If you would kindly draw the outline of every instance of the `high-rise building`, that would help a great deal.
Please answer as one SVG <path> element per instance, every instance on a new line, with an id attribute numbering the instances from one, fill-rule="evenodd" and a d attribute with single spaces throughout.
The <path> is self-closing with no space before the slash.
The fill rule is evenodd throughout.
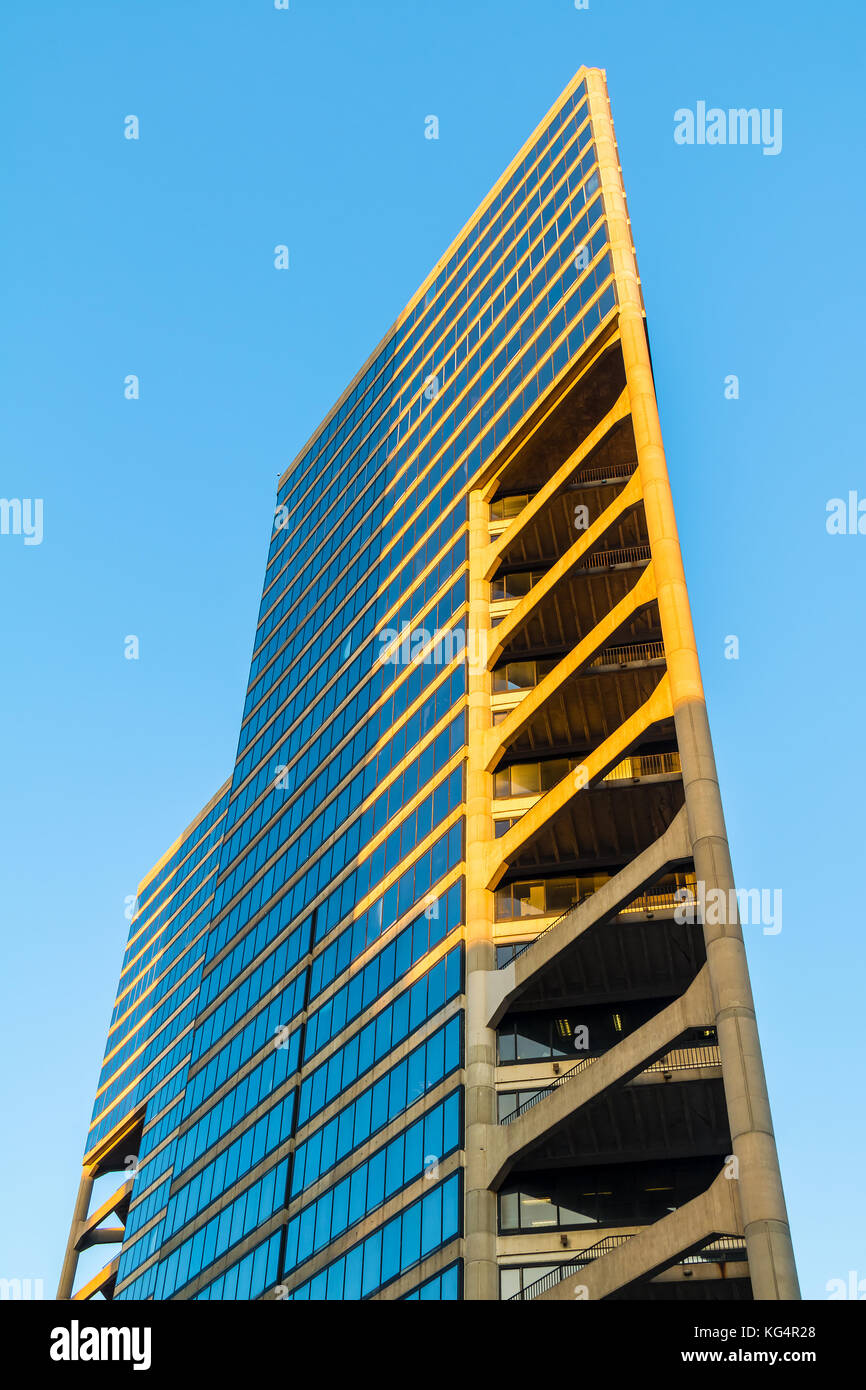
<path id="1" fill-rule="evenodd" d="M 113 1013 L 59 1296 L 172 1299 L 794 1299 L 798 1288 L 657 409 L 640 286 L 603 72 L 582 68 L 505 172 L 280 482 L 233 777 L 141 884 Z M 120 1252 L 73 1295 L 78 1252 L 115 1241 Z"/>

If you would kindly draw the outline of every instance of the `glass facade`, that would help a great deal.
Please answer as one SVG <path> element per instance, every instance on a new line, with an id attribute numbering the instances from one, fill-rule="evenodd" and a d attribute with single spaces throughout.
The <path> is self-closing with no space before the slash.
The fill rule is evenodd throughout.
<path id="1" fill-rule="evenodd" d="M 459 1172 L 432 1186 L 429 1172 L 460 1151 L 464 908 L 468 483 L 615 306 L 611 269 L 585 86 L 569 92 L 280 483 L 234 771 L 229 785 L 142 887 L 132 924 L 88 1144 L 92 1152 L 131 1114 L 141 1120 L 135 1175 L 114 1297 L 257 1298 L 280 1277 L 295 1297 L 366 1297 L 460 1235 Z M 311 1280 L 299 1280 L 311 1258 L 393 1199 L 404 1193 L 405 1208 Z M 404 1296 L 454 1299 L 460 1286 L 458 1263 Z M 528 591 L 529 575 L 501 588 L 501 597 Z"/>

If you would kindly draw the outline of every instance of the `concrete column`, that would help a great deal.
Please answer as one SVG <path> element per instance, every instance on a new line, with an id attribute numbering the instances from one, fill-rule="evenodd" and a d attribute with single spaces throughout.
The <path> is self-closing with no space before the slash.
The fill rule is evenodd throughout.
<path id="1" fill-rule="evenodd" d="M 96 1171 L 95 1167 L 84 1166 L 77 1195 L 57 1293 L 57 1301 L 71 1300 L 79 1255 L 76 1245 L 81 1229 L 88 1216 L 90 1202 Z"/>
<path id="2" fill-rule="evenodd" d="M 468 688 L 468 745 L 466 807 L 466 938 L 465 1091 L 466 1125 L 465 1132 L 464 1295 L 467 1300 L 498 1300 L 499 1294 L 496 1254 L 497 1220 L 496 1196 L 487 1186 L 486 1152 L 489 1145 L 491 1126 L 496 1125 L 495 1073 L 496 1055 L 496 1032 L 487 1026 L 486 973 L 496 968 L 493 938 L 493 895 L 486 888 L 493 842 L 492 801 L 492 774 L 486 771 L 485 735 L 491 724 L 490 679 L 485 658 L 490 629 L 489 588 L 482 571 L 489 538 L 489 508 L 480 490 L 469 494 L 469 630 L 467 674 Z"/>
<path id="3" fill-rule="evenodd" d="M 683 771 L 689 829 L 698 881 L 729 894 L 734 882 L 659 421 L 638 277 L 604 74 L 598 69 L 587 72 L 587 85 L 620 308 L 619 325 L 649 537 L 657 581 L 658 603 L 672 689 L 676 730 Z M 799 1292 L 741 929 L 735 912 L 720 926 L 704 925 L 711 985 L 734 1152 L 739 1167 L 739 1189 L 754 1297 L 758 1299 L 798 1299 Z"/>

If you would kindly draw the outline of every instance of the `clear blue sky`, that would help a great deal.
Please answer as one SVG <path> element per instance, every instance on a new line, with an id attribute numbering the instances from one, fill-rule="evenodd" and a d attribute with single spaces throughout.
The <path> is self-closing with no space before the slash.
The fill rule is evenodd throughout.
<path id="1" fill-rule="evenodd" d="M 232 769 L 277 478 L 579 65 L 606 67 L 650 321 L 657 385 L 738 881 L 784 890 L 782 934 L 746 933 L 803 1292 L 821 1298 L 828 1278 L 866 1277 L 862 1179 L 863 797 L 866 757 L 862 728 L 866 536 L 828 536 L 826 501 L 866 487 L 862 433 L 863 181 L 857 156 L 862 119 L 863 13 L 857 4 L 735 0 L 709 7 L 690 0 L 593 0 L 584 12 L 562 0 L 294 0 L 284 13 L 269 0 L 7 1 L 0 23 L 8 70 L 2 94 L 5 312 L 0 494 L 45 499 L 42 545 L 0 535 L 3 588 L 2 1031 L 1 1275 L 56 1283 L 126 930 L 124 898 Z M 783 108 L 783 152 L 674 144 L 674 110 L 697 104 Z M 275 244 L 291 246 L 290 272 L 273 270 Z M 127 374 L 140 376 L 141 400 L 123 399 Z M 122 138 L 126 115 L 140 117 L 140 141 Z M 140 661 L 123 659 L 126 635 L 140 637 Z M 724 400 L 724 377 L 739 375 L 740 400 Z M 440 117 L 439 142 L 424 140 L 426 115 Z M 724 638 L 740 637 L 740 660 L 724 660 Z"/>

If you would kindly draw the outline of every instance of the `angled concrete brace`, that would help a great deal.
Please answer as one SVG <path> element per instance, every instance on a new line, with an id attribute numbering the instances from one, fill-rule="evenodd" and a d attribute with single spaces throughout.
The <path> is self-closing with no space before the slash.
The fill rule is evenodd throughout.
<path id="1" fill-rule="evenodd" d="M 653 567 L 651 561 L 642 572 L 636 584 L 623 598 L 557 665 L 539 684 L 527 693 L 501 724 L 485 730 L 485 768 L 492 773 L 504 750 L 522 731 L 550 696 L 583 666 L 592 659 L 615 632 L 631 617 L 656 597 Z"/>
<path id="2" fill-rule="evenodd" d="M 72 1296 L 72 1301 L 88 1301 L 101 1291 L 107 1299 L 110 1300 L 117 1274 L 120 1256 L 118 1255 L 102 1269 L 86 1284 Z"/>
<path id="3" fill-rule="evenodd" d="M 553 389 L 543 402 L 540 413 L 536 415 L 526 429 L 520 428 L 501 450 L 496 452 L 480 472 L 477 485 L 485 503 L 489 503 L 508 474 L 509 468 L 515 460 L 520 458 L 528 446 L 560 406 L 564 398 L 578 387 L 610 349 L 618 337 L 616 319 L 612 318 L 601 330 L 592 335 L 585 359 L 581 359 L 576 372 L 567 372 L 560 383 L 555 383 Z"/>
<path id="4" fill-rule="evenodd" d="M 514 1164 L 566 1120 L 587 1104 L 612 1087 L 625 1084 L 673 1046 L 677 1039 L 690 1028 L 705 1026 L 714 1021 L 707 969 L 705 965 L 688 989 L 677 999 L 600 1057 L 581 1065 L 551 1088 L 546 1096 L 510 1123 L 499 1125 L 499 1133 L 493 1132 L 487 1152 L 489 1183 L 498 1189 Z"/>
<path id="5" fill-rule="evenodd" d="M 539 1296 L 543 1301 L 597 1301 L 640 1280 L 645 1281 L 698 1250 L 715 1237 L 743 1235 L 743 1227 L 739 1204 L 738 1183 L 727 1178 L 724 1169 L 705 1192 L 631 1238 L 622 1245 L 563 1279 Z"/>
<path id="6" fill-rule="evenodd" d="M 618 422 L 630 415 L 630 405 L 627 389 L 624 388 L 616 403 L 604 418 L 572 453 L 500 536 L 488 546 L 483 565 L 485 580 L 491 579 L 502 554 L 538 514 L 542 508 L 567 482 L 571 475 Z"/>
<path id="7" fill-rule="evenodd" d="M 691 858 L 686 808 L 682 807 L 664 834 L 592 895 L 576 906 L 546 931 L 516 959 L 499 970 L 487 972 L 488 1004 L 490 1027 L 496 1027 L 510 1006 L 560 953 L 596 924 L 612 916 L 656 878 L 673 866 Z"/>
<path id="8" fill-rule="evenodd" d="M 124 1227 L 103 1227 L 102 1223 L 113 1213 L 120 1213 L 130 1200 L 133 1188 L 133 1179 L 128 1179 L 106 1199 L 100 1205 L 81 1225 L 75 1238 L 75 1249 L 80 1252 L 95 1244 L 117 1242 L 123 1241 Z"/>
<path id="9" fill-rule="evenodd" d="M 573 773 L 566 774 L 550 791 L 543 795 L 497 843 L 500 848 L 499 858 L 492 871 L 488 887 L 495 888 L 507 869 L 509 860 L 555 815 L 577 796 L 586 794 L 588 785 L 594 782 L 632 746 L 638 737 L 654 724 L 673 715 L 669 677 L 666 672 L 647 700 L 584 760 L 585 780 L 579 785 Z"/>
<path id="10" fill-rule="evenodd" d="M 514 607 L 503 622 L 494 630 L 495 636 L 488 657 L 488 665 L 491 669 L 500 658 L 507 643 L 532 615 L 549 594 L 606 532 L 617 519 L 642 501 L 639 477 L 635 472 L 624 488 L 592 525 L 583 533 Z"/>

